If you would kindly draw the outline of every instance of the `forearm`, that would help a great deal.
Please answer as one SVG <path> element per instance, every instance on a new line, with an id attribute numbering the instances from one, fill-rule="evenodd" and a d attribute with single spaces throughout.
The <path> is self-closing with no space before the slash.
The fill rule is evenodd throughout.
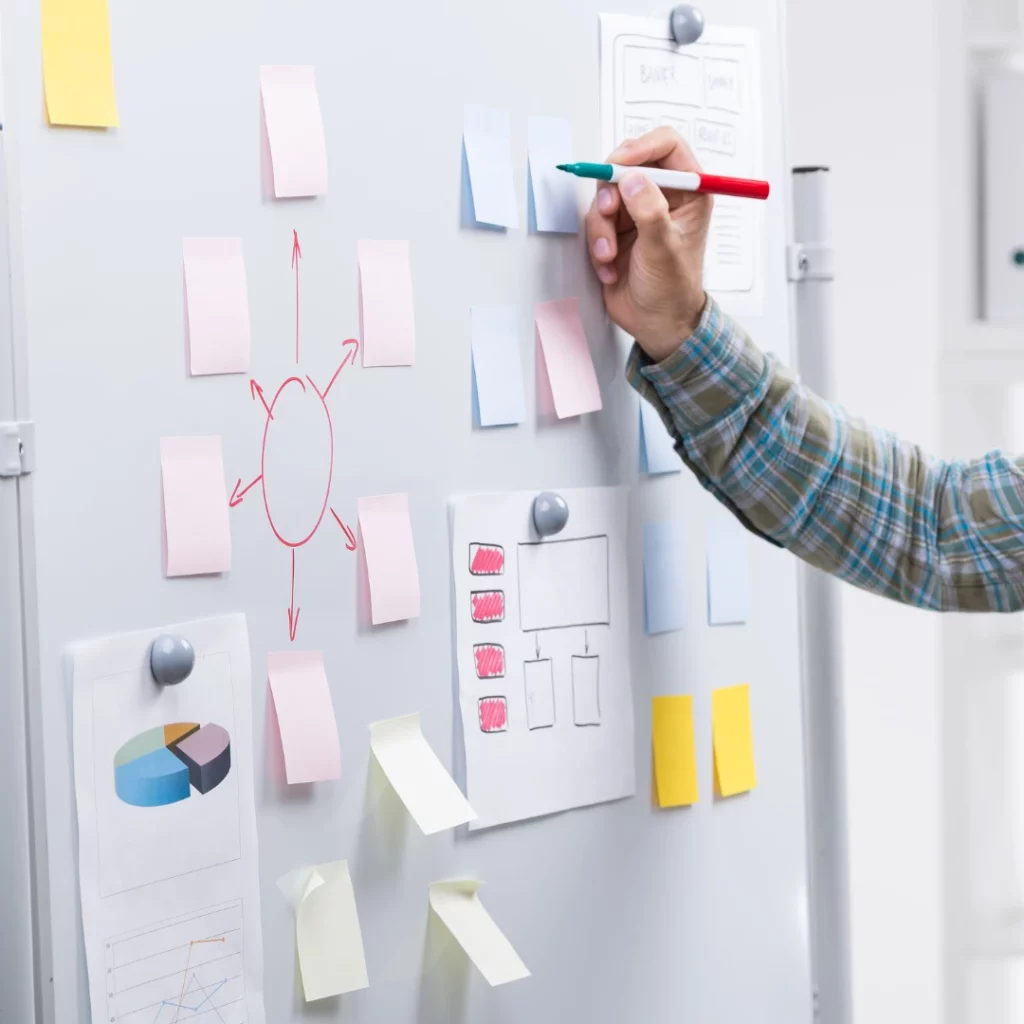
<path id="1" fill-rule="evenodd" d="M 696 332 L 676 353 L 657 365 L 634 349 L 628 372 L 631 382 L 659 410 L 686 461 L 705 485 L 757 530 L 814 565 L 866 589 L 908 603 L 934 608 L 973 610 L 1016 610 L 1024 601 L 1024 475 L 1013 461 L 996 453 L 974 463 L 945 463 L 883 432 L 855 421 L 799 384 L 791 373 L 761 351 L 710 302 Z"/>

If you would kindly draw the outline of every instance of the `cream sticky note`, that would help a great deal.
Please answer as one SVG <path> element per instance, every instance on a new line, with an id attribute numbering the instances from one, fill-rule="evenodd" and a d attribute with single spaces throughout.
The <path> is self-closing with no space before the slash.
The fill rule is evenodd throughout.
<path id="1" fill-rule="evenodd" d="M 419 713 L 371 724 L 370 728 L 372 753 L 392 786 L 423 833 L 428 835 L 472 821 L 476 816 L 469 803 L 423 736 Z"/>
<path id="2" fill-rule="evenodd" d="M 473 218 L 477 223 L 500 227 L 516 227 L 518 223 L 512 165 L 510 131 L 510 119 L 508 111 L 468 103 L 464 108 L 463 144 L 471 194 Z"/>
<path id="3" fill-rule="evenodd" d="M 183 239 L 184 270 L 186 294 L 189 371 L 193 375 L 247 372 L 250 364 L 250 324 L 246 275 L 241 238 L 200 237 Z"/>
<path id="4" fill-rule="evenodd" d="M 539 232 L 577 233 L 579 224 L 578 199 L 577 177 L 557 169 L 556 165 L 573 162 L 573 136 L 570 122 L 559 117 L 531 116 L 528 120 L 528 153 L 532 228 Z"/>
<path id="5" fill-rule="evenodd" d="M 474 306 L 471 311 L 471 341 L 477 420 L 481 427 L 518 424 L 525 420 L 525 403 L 516 307 L 512 305 L 497 306 Z"/>
<path id="6" fill-rule="evenodd" d="M 359 241 L 358 246 L 362 356 L 364 366 L 412 366 L 415 360 L 414 307 L 408 241 Z"/>
<path id="7" fill-rule="evenodd" d="M 48 124 L 55 125 L 97 127 L 115 127 L 119 124 L 113 78 L 109 16 L 107 0 L 41 0 L 41 22 L 45 103 Z"/>
<path id="8" fill-rule="evenodd" d="M 434 883 L 429 886 L 429 898 L 430 906 L 473 962 L 490 985 L 495 986 L 530 976 L 530 972 L 481 902 L 478 893 L 481 883 L 471 878 Z"/>
<path id="9" fill-rule="evenodd" d="M 264 119 L 272 165 L 274 195 L 278 198 L 326 195 L 328 187 L 326 144 L 313 67 L 304 66 L 263 66 L 260 70 L 261 94 Z"/>
<path id="10" fill-rule="evenodd" d="M 755 788 L 757 784 L 748 684 L 712 690 L 712 724 L 716 789 L 720 795 L 726 797 L 746 792 Z"/>
<path id="11" fill-rule="evenodd" d="M 692 702 L 692 695 L 672 695 L 652 698 L 652 739 L 655 776 L 658 803 L 661 808 L 691 805 L 697 802 L 699 797 Z"/>
<path id="12" fill-rule="evenodd" d="M 296 943 L 304 995 L 307 1002 L 367 988 L 369 983 L 354 891 L 347 861 L 342 860 L 291 872 L 278 880 L 278 887 L 293 906 L 296 919 Z"/>
<path id="13" fill-rule="evenodd" d="M 371 619 L 374 625 L 418 617 L 420 612 L 420 585 L 408 505 L 408 494 L 402 493 L 360 498 L 357 505 L 370 591 Z"/>
<path id="14" fill-rule="evenodd" d="M 222 572 L 231 569 L 231 542 L 227 495 L 225 485 L 221 438 L 217 436 L 163 437 L 160 443 L 166 555 L 165 573 L 168 577 Z"/>
<path id="15" fill-rule="evenodd" d="M 321 651 L 286 651 L 268 653 L 268 678 L 281 736 L 287 782 L 292 785 L 340 778 L 340 748 L 334 708 Z"/>
<path id="16" fill-rule="evenodd" d="M 556 413 L 559 419 L 596 411 L 602 409 L 602 401 L 596 373 L 580 316 L 578 298 L 539 303 L 535 306 L 535 322 Z"/>

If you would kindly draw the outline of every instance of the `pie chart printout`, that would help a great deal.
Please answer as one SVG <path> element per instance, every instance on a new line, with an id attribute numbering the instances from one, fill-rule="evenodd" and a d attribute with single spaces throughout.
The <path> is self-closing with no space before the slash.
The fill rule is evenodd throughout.
<path id="1" fill-rule="evenodd" d="M 206 794 L 220 784 L 229 773 L 231 762 L 229 733 L 222 727 L 213 723 L 201 726 L 197 723 L 179 722 L 156 727 L 136 735 L 121 746 L 114 758 L 115 791 L 121 801 L 134 806 L 153 807 L 174 803 L 189 797 L 193 788 L 200 794 Z"/>

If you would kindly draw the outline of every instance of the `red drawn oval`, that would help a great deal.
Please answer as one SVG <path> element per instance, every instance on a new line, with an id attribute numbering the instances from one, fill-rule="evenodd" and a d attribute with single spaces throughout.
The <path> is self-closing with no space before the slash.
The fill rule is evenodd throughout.
<path id="1" fill-rule="evenodd" d="M 328 406 L 308 376 L 305 381 L 298 377 L 290 377 L 285 380 L 276 391 L 270 405 L 270 415 L 266 419 L 261 452 L 261 487 L 266 514 L 273 533 L 282 544 L 292 548 L 303 546 L 313 537 L 322 522 L 328 506 L 333 475 L 333 462 L 334 450 L 333 427 Z M 308 532 L 298 531 L 301 536 L 294 538 L 283 536 L 282 528 L 275 520 L 268 497 L 267 486 L 267 445 L 271 429 L 278 420 L 274 414 L 280 395 L 291 385 L 296 385 L 322 410 L 324 426 L 327 431 L 329 440 L 329 463 L 326 479 L 326 486 L 321 503 L 318 494 L 310 515 L 315 515 L 315 520 Z"/>

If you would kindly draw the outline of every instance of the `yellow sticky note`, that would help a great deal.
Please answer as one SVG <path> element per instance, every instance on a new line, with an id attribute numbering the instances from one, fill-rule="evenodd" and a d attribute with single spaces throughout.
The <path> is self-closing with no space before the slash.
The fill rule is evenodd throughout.
<path id="1" fill-rule="evenodd" d="M 661 808 L 690 805 L 699 801 L 692 702 L 691 695 L 652 697 L 652 733 L 655 775 L 658 803 Z"/>
<path id="2" fill-rule="evenodd" d="M 118 118 L 113 78 L 108 5 L 106 0 L 41 0 L 44 86 L 48 124 L 99 127 L 117 127 Z"/>
<path id="3" fill-rule="evenodd" d="M 748 683 L 736 686 L 714 690 L 712 694 L 712 723 L 716 790 L 720 795 L 726 797 L 746 792 L 757 786 Z"/>

